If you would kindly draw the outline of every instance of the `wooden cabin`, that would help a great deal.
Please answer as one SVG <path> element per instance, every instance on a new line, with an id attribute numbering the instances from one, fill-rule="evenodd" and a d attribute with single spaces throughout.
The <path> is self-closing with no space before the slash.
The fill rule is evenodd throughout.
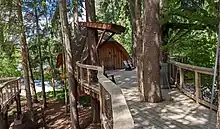
<path id="1" fill-rule="evenodd" d="M 124 64 L 123 61 L 126 61 L 130 59 L 130 57 L 128 53 L 122 45 L 116 41 L 112 39 L 111 39 L 106 42 L 100 44 L 98 48 L 99 60 L 100 64 L 104 66 L 106 70 L 107 69 L 112 69 L 110 70 L 117 69 L 122 69 L 124 68 Z"/>
<path id="2" fill-rule="evenodd" d="M 102 23 L 88 22 L 79 22 L 79 26 L 84 27 L 85 27 L 88 29 L 94 29 L 100 32 L 100 34 L 99 39 L 97 43 L 97 47 L 96 47 L 98 52 L 100 65 L 104 66 L 104 68 L 108 70 L 119 69 L 124 69 L 125 67 L 123 61 L 127 61 L 130 60 L 129 54 L 127 52 L 122 45 L 113 39 L 112 38 L 113 35 L 116 34 L 120 34 L 124 32 L 125 30 L 125 28 L 124 27 L 119 25 Z M 83 62 L 86 64 L 88 64 L 88 49 L 87 52 L 81 54 L 82 57 L 81 62 Z M 59 54 L 57 58 L 57 68 L 58 68 L 62 65 L 63 61 L 62 58 L 62 54 Z M 112 33 L 109 35 L 104 35 L 108 32 L 108 33 Z"/>

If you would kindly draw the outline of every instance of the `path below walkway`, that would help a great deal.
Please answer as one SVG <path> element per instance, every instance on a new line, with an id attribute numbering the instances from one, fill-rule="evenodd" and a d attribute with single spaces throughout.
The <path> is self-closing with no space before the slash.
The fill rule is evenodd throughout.
<path id="1" fill-rule="evenodd" d="M 208 119 L 209 109 L 203 106 L 197 104 L 192 100 L 178 91 L 177 89 L 172 89 L 171 91 L 167 90 L 162 90 L 162 94 L 166 101 L 157 104 L 153 103 L 139 102 L 139 93 L 137 87 L 136 75 L 136 71 L 112 71 L 109 73 L 113 73 L 115 75 L 116 83 L 121 87 L 124 94 L 131 113 L 133 117 L 135 125 L 135 129 L 207 129 L 209 124 Z M 216 112 L 212 111 L 212 120 L 210 125 L 210 129 L 215 129 L 216 119 Z M 171 100 L 167 100 L 170 95 L 173 99 Z"/>

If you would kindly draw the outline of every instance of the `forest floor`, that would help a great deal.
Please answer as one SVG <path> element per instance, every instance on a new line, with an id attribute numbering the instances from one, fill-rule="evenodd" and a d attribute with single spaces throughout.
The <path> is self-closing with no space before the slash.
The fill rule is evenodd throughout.
<path id="1" fill-rule="evenodd" d="M 9 116 L 11 123 L 12 123 L 10 129 L 70 129 L 71 125 L 70 124 L 71 122 L 69 113 L 66 113 L 66 107 L 64 103 L 64 102 L 51 99 L 50 99 L 46 102 L 48 103 L 47 107 L 48 106 L 44 111 L 44 113 L 41 109 L 42 105 L 40 103 L 36 104 L 34 104 L 35 118 L 35 122 L 30 121 L 25 113 L 23 115 L 22 124 L 18 126 L 13 126 L 13 121 L 15 114 L 15 109 L 13 108 L 15 105 L 10 109 Z M 78 108 L 79 116 L 79 120 L 81 129 L 100 129 L 100 124 L 91 124 L 91 107 L 87 106 L 89 107 L 84 107 Z M 25 101 L 26 101 L 23 97 L 22 100 L 22 111 L 24 111 L 26 110 Z M 45 123 L 44 121 L 45 119 Z"/>

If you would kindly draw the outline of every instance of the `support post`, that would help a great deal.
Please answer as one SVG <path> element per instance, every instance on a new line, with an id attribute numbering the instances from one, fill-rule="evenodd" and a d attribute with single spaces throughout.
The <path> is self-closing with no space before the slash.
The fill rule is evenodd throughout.
<path id="1" fill-rule="evenodd" d="M 184 82 L 184 71 L 181 67 L 180 70 L 180 90 L 184 89 L 183 88 Z"/>
<path id="2" fill-rule="evenodd" d="M 100 106 L 99 104 L 100 108 L 100 117 L 101 125 L 101 129 L 103 129 L 103 114 L 102 116 L 103 112 L 103 106 L 102 101 L 103 103 L 102 99 L 103 95 L 102 90 L 102 86 L 99 82 L 99 87 L 100 91 L 99 94 L 100 92 L 99 97 Z"/>
<path id="3" fill-rule="evenodd" d="M 5 123 L 3 113 L 1 109 L 2 107 L 0 105 L 0 129 L 7 129 L 5 125 Z"/>
<path id="4" fill-rule="evenodd" d="M 100 106 L 99 102 L 96 98 L 92 97 L 91 96 L 91 100 L 92 112 L 92 122 L 95 123 L 100 123 Z"/>
<path id="5" fill-rule="evenodd" d="M 4 125 L 5 129 L 8 129 L 9 128 L 8 121 L 8 107 L 5 108 L 7 108 L 5 112 L 3 112 L 3 116 L 4 120 L 2 121 L 4 121 Z"/>
<path id="6" fill-rule="evenodd" d="M 16 102 L 17 116 L 17 120 L 21 119 L 20 118 L 21 112 L 21 104 L 20 99 L 20 95 L 19 92 L 16 96 Z"/>
<path id="7" fill-rule="evenodd" d="M 200 72 L 199 74 L 196 70 L 195 73 L 195 81 L 196 95 L 196 103 L 199 104 L 199 100 L 201 95 L 201 79 Z"/>

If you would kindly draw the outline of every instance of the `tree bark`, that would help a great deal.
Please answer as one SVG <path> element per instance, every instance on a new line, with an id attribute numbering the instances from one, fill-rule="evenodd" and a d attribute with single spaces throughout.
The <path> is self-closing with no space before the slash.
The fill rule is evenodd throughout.
<path id="1" fill-rule="evenodd" d="M 51 80 L 51 86 L 53 89 L 53 96 L 55 97 L 56 96 L 56 92 L 54 78 L 55 74 L 54 76 L 55 72 L 54 71 L 55 67 L 53 63 L 53 57 L 51 51 L 51 47 L 49 44 L 49 52 L 50 58 L 49 56 L 48 62 L 50 66 Z"/>
<path id="2" fill-rule="evenodd" d="M 22 6 L 21 0 L 17 0 L 17 10 L 19 23 L 20 31 L 21 31 L 20 34 L 21 51 L 22 59 L 23 72 L 24 78 L 24 82 L 26 94 L 27 101 L 27 105 L 30 117 L 34 122 L 33 108 L 32 106 L 33 102 L 32 104 L 32 99 L 30 87 L 29 73 L 28 70 L 28 52 L 26 39 L 24 26 L 23 23 Z"/>
<path id="3" fill-rule="evenodd" d="M 34 78 L 33 74 L 32 67 L 30 59 L 29 52 L 28 53 L 28 61 L 30 72 L 30 76 L 31 74 L 30 79 L 30 83 L 33 96 L 33 102 L 35 103 L 39 103 L 37 96 L 35 85 Z"/>
<path id="4" fill-rule="evenodd" d="M 143 51 L 142 46 L 142 17 L 141 12 L 142 0 L 130 0 L 130 10 L 132 22 L 132 31 L 133 29 L 132 35 L 133 41 L 132 45 L 133 53 L 133 60 L 135 65 L 136 63 L 137 72 L 138 84 L 138 88 L 140 92 L 141 90 L 140 86 L 141 87 L 144 87 L 140 85 L 142 84 L 141 82 L 143 78 L 141 74 L 143 70 L 143 65 L 140 58 L 143 53 L 141 52 Z"/>
<path id="5" fill-rule="evenodd" d="M 143 101 L 152 102 L 158 102 L 162 101 L 162 98 L 160 88 L 160 76 L 159 57 L 160 53 L 159 44 L 159 35 L 160 31 L 159 18 L 159 0 L 145 0 L 144 3 L 144 8 L 143 31 L 142 36 L 143 34 L 143 40 L 142 44 L 143 52 L 141 56 L 141 61 L 143 65 L 143 71 L 141 71 L 143 78 L 141 82 L 142 83 L 141 92 Z"/>
<path id="6" fill-rule="evenodd" d="M 39 29 L 40 29 L 39 25 L 39 21 L 38 16 L 37 7 L 34 8 L 35 13 L 36 23 L 37 35 L 37 39 L 38 49 L 40 60 L 40 64 L 41 78 L 42 91 L 43 101 L 43 107 L 45 108 L 47 107 L 46 96 L 45 88 L 44 79 L 45 81 L 44 76 L 43 61 L 41 47 L 40 36 Z M 36 0 L 34 1 L 37 2 Z"/>
<path id="7" fill-rule="evenodd" d="M 67 17 L 66 0 L 59 0 L 59 7 L 61 26 L 62 32 L 64 44 L 65 49 L 66 63 L 68 80 L 69 88 L 70 109 L 70 114 L 72 123 L 71 124 L 71 128 L 74 129 L 79 129 L 79 124 L 78 115 L 76 97 L 77 99 L 77 85 L 74 76 L 75 60 L 72 54 L 73 52 L 72 53 L 71 35 L 70 31 Z"/>
<path id="8" fill-rule="evenodd" d="M 217 118 L 216 129 L 220 129 L 220 48 L 219 48 L 217 57 L 218 61 L 217 68 L 217 86 L 216 86 L 218 93 L 217 91 L 218 101 L 218 105 L 217 114 Z M 220 22 L 219 20 L 218 33 L 218 43 L 220 43 Z M 219 9 L 218 12 L 218 20 L 220 17 L 220 13 L 219 15 L 220 11 Z M 220 10 L 220 4 L 218 1 L 218 6 Z"/>
<path id="9" fill-rule="evenodd" d="M 89 64 L 94 65 L 99 65 L 98 54 L 96 47 L 98 41 L 97 40 L 98 38 L 97 34 L 97 30 L 89 28 L 86 29 L 88 30 L 87 41 L 89 54 L 88 58 L 89 62 Z M 86 9 L 86 16 L 87 22 L 96 22 L 95 7 L 95 1 L 93 0 L 87 0 L 85 1 Z M 92 119 L 93 123 L 98 123 L 100 122 L 100 118 L 99 103 L 96 99 L 91 97 L 92 115 Z M 92 72 L 92 79 L 93 81 L 97 81 L 96 75 L 98 74 L 96 72 Z"/>

